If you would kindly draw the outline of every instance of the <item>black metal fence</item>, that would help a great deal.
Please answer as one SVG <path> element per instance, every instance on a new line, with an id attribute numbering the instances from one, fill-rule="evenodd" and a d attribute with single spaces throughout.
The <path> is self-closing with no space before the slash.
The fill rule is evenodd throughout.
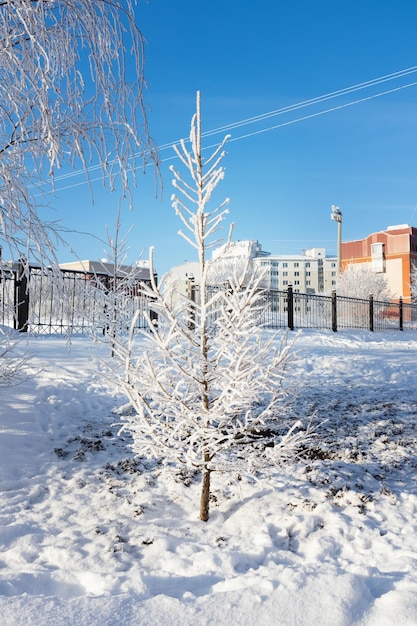
<path id="1" fill-rule="evenodd" d="M 57 271 L 47 268 L 17 266 L 13 268 L 3 268 L 0 274 L 0 323 L 23 332 L 27 331 L 38 334 L 67 333 L 73 332 L 95 334 L 104 333 L 117 322 L 119 330 L 128 328 L 135 314 L 137 316 L 136 328 L 148 328 L 148 318 L 155 319 L 149 297 L 141 290 L 139 283 L 117 290 L 113 289 L 114 283 L 112 278 L 104 274 L 91 274 L 82 271 L 64 270 Z M 267 327 L 296 329 L 302 328 L 331 329 L 335 331 L 342 329 L 394 330 L 417 329 L 417 305 L 400 302 L 385 302 L 374 300 L 372 296 L 363 299 L 338 296 L 335 291 L 329 295 L 295 293 L 290 285 L 286 291 L 267 291 L 261 293 L 265 306 L 261 322 Z M 191 300 L 198 300 L 198 285 L 191 285 L 188 295 Z M 218 286 L 212 289 L 218 291 Z"/>
<path id="2" fill-rule="evenodd" d="M 384 330 L 401 330 L 408 329 L 417 330 L 417 305 L 402 302 L 402 298 L 397 302 L 376 301 L 371 294 L 368 298 L 355 298 L 339 296 L 334 291 L 330 296 L 315 294 L 304 294 L 295 292 L 290 285 L 286 291 L 270 291 L 265 293 L 266 305 L 263 322 L 266 326 L 274 328 L 282 328 L 286 327 L 293 330 L 299 328 L 331 329 L 335 331 L 343 329 L 366 329 L 371 331 Z"/>
<path id="3" fill-rule="evenodd" d="M 142 292 L 139 284 L 126 286 L 119 289 L 114 288 L 114 280 L 106 274 L 92 274 L 84 271 L 62 270 L 54 270 L 50 268 L 28 267 L 18 266 L 13 269 L 3 268 L 0 275 L 0 323 L 14 328 L 22 332 L 29 332 L 37 334 L 66 334 L 71 333 L 94 334 L 104 333 L 117 323 L 119 329 L 123 326 L 127 329 L 136 314 L 136 328 L 146 328 L 148 324 L 146 313 L 150 311 L 150 300 Z"/>

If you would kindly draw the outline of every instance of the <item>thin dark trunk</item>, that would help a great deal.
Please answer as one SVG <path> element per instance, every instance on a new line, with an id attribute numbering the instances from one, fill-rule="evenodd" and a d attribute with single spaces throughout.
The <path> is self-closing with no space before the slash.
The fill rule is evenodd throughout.
<path id="1" fill-rule="evenodd" d="M 210 489 L 210 485 L 211 471 L 206 464 L 204 466 L 202 480 L 202 485 L 200 503 L 200 521 L 207 521 L 209 518 L 209 509 Z M 205 464 L 209 461 L 208 455 L 205 455 Z"/>

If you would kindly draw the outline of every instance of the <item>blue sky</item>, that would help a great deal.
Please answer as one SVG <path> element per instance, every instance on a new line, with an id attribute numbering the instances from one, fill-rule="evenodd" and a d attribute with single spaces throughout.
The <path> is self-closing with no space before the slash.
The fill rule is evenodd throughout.
<path id="1" fill-rule="evenodd" d="M 417 3 L 413 0 L 321 1 L 302 0 L 284 3 L 279 0 L 213 0 L 204 3 L 193 0 L 139 0 L 138 22 L 146 39 L 146 96 L 151 136 L 162 147 L 188 135 L 197 89 L 202 93 L 203 132 L 254 117 L 417 66 Z M 404 87 L 417 81 L 417 71 L 392 80 L 232 130 L 225 160 L 226 177 L 219 187 L 219 198 L 230 197 L 230 220 L 235 223 L 234 239 L 257 239 L 272 253 L 299 253 L 302 248 L 325 246 L 329 255 L 336 254 L 337 226 L 330 218 L 330 205 L 339 205 L 343 213 L 343 241 L 360 238 L 393 224 L 410 223 L 417 227 L 417 85 Z M 171 175 L 168 169 L 173 152 L 169 147 L 161 150 L 163 190 L 156 199 L 152 167 L 138 176 L 139 186 L 134 192 L 134 212 L 123 207 L 122 230 L 134 225 L 129 239 L 132 258 L 147 257 L 150 244 L 155 246 L 156 269 L 160 275 L 174 265 L 194 259 L 193 250 L 175 234 L 180 226 L 171 209 Z M 70 235 L 68 239 L 80 258 L 103 258 L 105 245 L 95 237 L 104 238 L 106 225 L 111 229 L 116 217 L 117 200 L 98 183 L 94 185 L 95 202 L 92 206 L 87 186 L 75 175 L 57 192 L 55 217 L 68 227 L 95 235 Z M 60 261 L 73 260 L 63 248 L 59 253 Z M 210 143 L 221 140 L 224 132 L 209 138 Z M 397 91 L 378 97 L 370 97 L 393 88 Z M 369 99 L 351 106 L 344 106 L 363 98 Z"/>

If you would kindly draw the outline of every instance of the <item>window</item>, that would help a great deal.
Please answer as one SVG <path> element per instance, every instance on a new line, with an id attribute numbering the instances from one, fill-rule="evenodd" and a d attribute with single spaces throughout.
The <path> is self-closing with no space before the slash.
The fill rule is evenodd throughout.
<path id="1" fill-rule="evenodd" d="M 286 268 L 288 267 L 288 263 L 287 262 L 283 262 L 282 266 Z"/>
<path id="2" fill-rule="evenodd" d="M 299 271 L 295 271 L 294 274 L 294 276 L 299 276 L 300 274 L 300 272 Z"/>
<path id="3" fill-rule="evenodd" d="M 283 274 L 283 276 L 288 276 L 288 271 L 284 271 Z"/>
<path id="4" fill-rule="evenodd" d="M 294 285 L 299 285 L 300 283 L 300 281 L 299 280 L 295 280 L 294 283 Z"/>
<path id="5" fill-rule="evenodd" d="M 297 267 L 299 267 L 299 263 L 298 262 L 294 262 L 294 268 Z"/>
<path id="6" fill-rule="evenodd" d="M 310 276 L 311 274 L 310 270 L 309 272 L 308 270 L 306 273 L 306 276 Z"/>
<path id="7" fill-rule="evenodd" d="M 311 285 L 311 281 L 309 280 L 307 280 L 306 283 L 307 286 L 310 286 Z"/>
<path id="8" fill-rule="evenodd" d="M 377 273 L 381 273 L 385 272 L 385 264 L 384 243 L 375 243 L 371 245 L 372 270 Z"/>
<path id="9" fill-rule="evenodd" d="M 306 262 L 305 265 L 306 268 L 310 268 L 310 264 L 311 266 L 310 262 Z"/>
<path id="10" fill-rule="evenodd" d="M 283 285 L 288 285 L 288 280 L 283 280 Z"/>

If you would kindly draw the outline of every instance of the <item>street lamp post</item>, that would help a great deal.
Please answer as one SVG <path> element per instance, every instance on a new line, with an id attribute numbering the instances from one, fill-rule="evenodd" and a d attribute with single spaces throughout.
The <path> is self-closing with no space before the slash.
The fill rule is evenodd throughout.
<path id="1" fill-rule="evenodd" d="M 337 267 L 338 275 L 342 274 L 341 273 L 341 263 L 342 257 L 341 253 L 342 235 L 342 212 L 338 206 L 332 205 L 331 208 L 331 219 L 337 222 L 338 226 L 337 252 Z"/>

